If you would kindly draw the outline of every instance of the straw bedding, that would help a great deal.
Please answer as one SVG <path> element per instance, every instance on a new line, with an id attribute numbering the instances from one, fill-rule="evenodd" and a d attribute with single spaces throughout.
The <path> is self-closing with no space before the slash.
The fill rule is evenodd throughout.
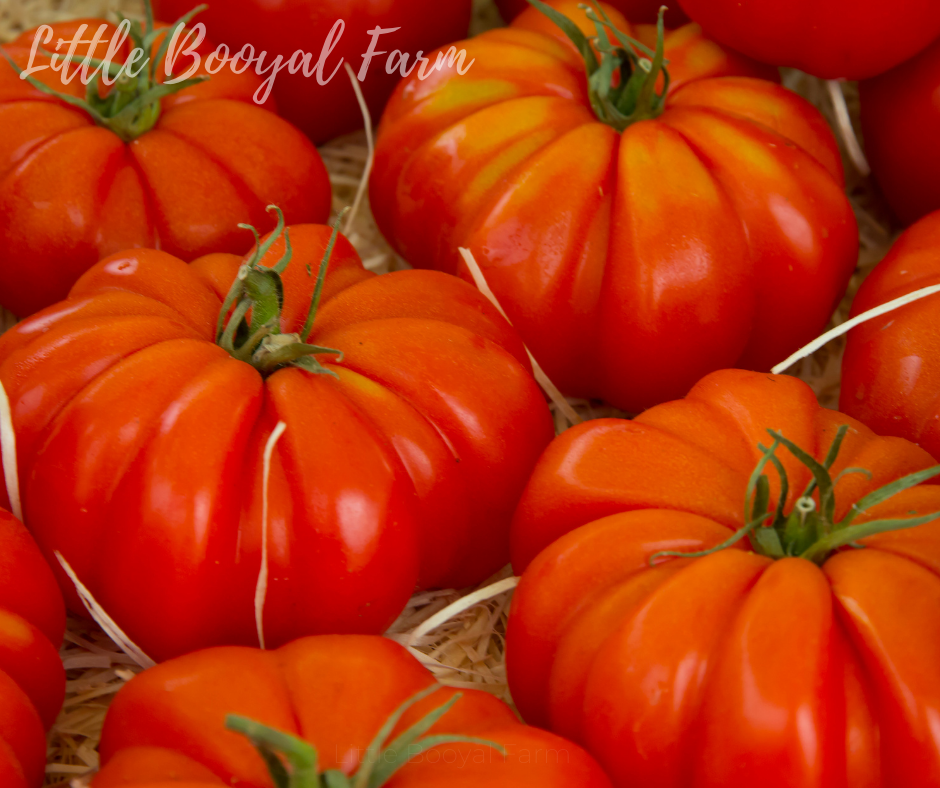
<path id="1" fill-rule="evenodd" d="M 99 763 L 96 749 L 105 711 L 115 692 L 140 669 L 131 658 L 122 653 L 95 624 L 72 617 L 61 653 L 68 673 L 67 701 L 49 739 L 47 784 L 83 787 Z M 447 684 L 485 689 L 508 700 L 503 652 L 505 626 L 511 590 L 471 607 L 430 633 L 416 638 L 413 633 L 425 621 L 470 591 L 466 589 L 417 593 L 387 635 L 407 646 Z M 859 266 L 850 291 L 833 320 L 833 325 L 845 321 L 851 299 L 865 275 L 885 254 L 896 234 L 879 193 L 870 179 L 861 176 L 847 159 L 848 190 L 862 230 Z M 120 10 L 129 16 L 140 15 L 143 0 L 4 0 L 0 8 L 0 43 L 43 22 L 84 16 L 97 17 Z M 361 132 L 334 141 L 320 149 L 334 186 L 334 209 L 337 213 L 355 200 L 368 153 L 365 134 Z M 368 268 L 379 273 L 407 266 L 388 246 L 376 228 L 366 200 L 360 208 L 347 232 Z M 813 386 L 823 404 L 834 408 L 838 400 L 839 370 L 845 340 L 839 338 L 792 370 Z M 835 117 L 825 83 L 797 72 L 786 73 L 784 82 L 816 104 L 831 120 Z M 476 0 L 475 32 L 501 24 L 491 0 Z M 612 409 L 602 404 L 573 399 L 576 410 L 586 419 L 612 415 Z M 857 90 L 851 82 L 843 86 L 852 117 L 857 119 Z M 0 333 L 16 322 L 12 315 L 0 309 Z M 480 587 L 512 576 L 508 567 Z M 568 424 L 560 413 L 555 415 L 559 431 Z"/>

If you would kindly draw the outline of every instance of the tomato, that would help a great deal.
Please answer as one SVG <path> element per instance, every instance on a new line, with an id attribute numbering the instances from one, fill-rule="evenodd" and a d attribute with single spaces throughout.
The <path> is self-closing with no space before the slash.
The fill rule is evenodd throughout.
<path id="1" fill-rule="evenodd" d="M 842 367 L 840 408 L 880 433 L 902 437 L 919 444 L 933 456 L 940 457 L 940 408 L 936 397 L 940 380 L 940 296 L 934 294 L 853 328 L 847 336 L 847 345 Z M 853 303 L 853 316 L 922 288 L 940 283 L 940 212 L 935 212 L 916 223 L 899 238 L 889 253 L 864 282 Z"/>
<path id="2" fill-rule="evenodd" d="M 104 259 L 78 280 L 68 299 L 41 312 L 0 336 L 0 378 L 11 398 L 26 522 L 49 557 L 59 550 L 104 609 L 147 654 L 159 660 L 211 644 L 256 644 L 255 595 L 266 544 L 269 571 L 262 628 L 268 645 L 323 631 L 383 633 L 401 611 L 416 587 L 458 586 L 481 581 L 508 562 L 508 521 L 533 465 L 554 434 L 550 413 L 530 371 L 523 345 L 507 323 L 475 288 L 443 273 L 410 271 L 378 277 L 366 271 L 348 240 L 338 238 L 309 345 L 299 339 L 318 279 L 314 275 L 331 233 L 326 226 L 289 227 L 294 259 L 283 274 L 283 312 L 269 270 L 286 249 L 281 235 L 246 281 L 267 292 L 252 311 L 252 328 L 233 314 L 217 345 L 217 318 L 243 260 L 231 254 L 211 254 L 188 265 L 164 252 L 137 249 Z M 264 451 L 279 420 L 287 429 L 272 450 L 269 480 L 264 479 Z M 73 611 L 82 612 L 69 580 L 58 572 Z"/>
<path id="3" fill-rule="evenodd" d="M 246 44 L 287 60 L 297 49 L 311 54 L 314 67 L 337 19 L 345 23 L 343 34 L 325 63 L 322 74 L 323 86 L 317 76 L 281 71 L 274 82 L 274 94 L 284 116 L 318 143 L 363 128 L 362 113 L 341 60 L 347 62 L 359 74 L 372 38 L 368 32 L 377 28 L 393 31 L 381 35 L 374 51 L 383 54 L 375 56 L 360 86 L 373 115 L 377 119 L 400 77 L 398 70 L 387 71 L 389 54 L 396 50 L 409 55 L 408 68 L 414 64 L 420 54 L 467 35 L 471 14 L 471 0 L 383 0 L 279 0 L 227 0 L 213 4 L 199 16 L 211 38 L 236 50 Z M 164 18 L 175 19 L 190 10 L 194 0 L 155 0 L 154 9 Z"/>
<path id="4" fill-rule="evenodd" d="M 940 35 L 940 6 L 933 0 L 901 0 L 892 4 L 879 0 L 792 0 L 782 3 L 777 0 L 679 0 L 682 9 L 718 41 L 758 60 L 774 65 L 795 67 L 824 79 L 865 79 L 886 71 L 918 53 Z"/>
<path id="5" fill-rule="evenodd" d="M 65 692 L 65 673 L 57 650 L 65 632 L 65 607 L 51 571 L 24 526 L 9 512 L 0 509 L 0 783 L 6 788 L 37 788 L 43 784 L 46 758 L 46 731 L 50 729 L 61 707 Z"/>
<path id="6" fill-rule="evenodd" d="M 537 465 L 513 522 L 513 567 L 524 573 L 514 598 L 506 637 L 510 692 L 526 720 L 572 739 L 596 756 L 616 786 L 822 788 L 872 786 L 935 786 L 940 778 L 940 732 L 932 722 L 940 710 L 940 516 L 940 485 L 920 483 L 940 472 L 927 452 L 902 439 L 878 436 L 854 419 L 819 406 L 810 388 L 795 378 L 733 370 L 716 372 L 700 381 L 685 398 L 650 409 L 632 421 L 607 419 L 585 423 L 558 436 Z M 775 462 L 787 473 L 789 491 L 784 495 Z M 864 496 L 891 483 L 879 503 Z"/>
<path id="7" fill-rule="evenodd" d="M 486 691 L 443 688 L 400 644 L 376 636 L 324 636 L 303 638 L 271 653 L 242 647 L 215 648 L 178 658 L 138 675 L 118 692 L 105 721 L 100 750 L 104 766 L 92 783 L 93 788 L 158 787 L 172 781 L 265 788 L 271 784 L 264 763 L 245 738 L 225 731 L 226 715 L 235 714 L 313 744 L 319 756 L 318 770 L 351 773 L 367 762 L 367 748 L 392 714 L 410 700 L 414 701 L 392 730 L 385 731 L 384 740 L 396 738 L 439 706 L 453 704 L 426 732 L 444 742 L 429 750 L 420 738 L 406 749 L 413 757 L 389 778 L 360 783 L 388 788 L 486 786 L 493 788 L 553 787 L 610 788 L 610 784 L 596 763 L 578 747 L 551 734 L 521 725 L 509 707 Z M 380 764 L 391 764 L 395 749 L 383 749 Z M 290 785 L 321 785 L 320 781 L 302 782 L 296 774 Z"/>
<path id="8" fill-rule="evenodd" d="M 634 23 L 640 23 L 651 24 L 657 21 L 659 10 L 664 4 L 661 0 L 611 0 L 609 5 L 619 11 Z M 495 0 L 497 5 L 504 19 L 510 22 L 531 6 L 528 0 Z M 665 16 L 666 26 L 677 27 L 688 22 L 688 18 L 678 6 L 678 2 L 668 3 L 668 10 Z"/>
<path id="9" fill-rule="evenodd" d="M 823 330 L 857 262 L 857 224 L 842 189 L 843 173 L 835 140 L 820 113 L 802 98 L 772 82 L 736 75 L 762 72 L 752 62 L 726 52 L 688 25 L 664 37 L 672 90 L 662 99 L 651 92 L 661 73 L 619 55 L 621 81 L 605 98 L 589 94 L 583 61 L 553 22 L 534 8 L 522 14 L 509 29 L 495 30 L 460 44 L 475 62 L 463 76 L 447 68 L 424 81 L 407 79 L 394 95 L 380 126 L 371 190 L 373 211 L 385 236 L 412 265 L 468 275 L 457 248 L 469 247 L 513 323 L 550 378 L 569 396 L 599 397 L 631 413 L 684 393 L 706 372 L 731 365 L 766 370 Z M 593 30 L 576 0 L 555 0 L 554 7 Z M 609 8 L 611 19 L 622 31 L 631 29 L 624 18 Z M 628 113 L 631 90 L 648 96 Z M 590 102 L 615 126 L 599 121 Z"/>
<path id="10" fill-rule="evenodd" d="M 301 133 L 270 110 L 256 106 L 251 98 L 261 80 L 250 74 L 236 75 L 226 67 L 207 81 L 146 105 L 139 115 L 106 117 L 99 126 L 88 112 L 55 98 L 19 78 L 6 60 L 0 57 L 0 246 L 0 305 L 23 317 L 64 298 L 80 275 L 102 258 L 127 248 L 155 246 L 187 261 L 216 250 L 242 254 L 251 246 L 236 225 L 242 221 L 270 229 L 264 206 L 273 202 L 282 206 L 290 222 L 324 222 L 330 213 L 331 193 L 328 174 L 315 148 Z M 77 75 L 65 86 L 60 73 L 44 70 L 33 76 L 63 94 L 84 99 L 86 90 Z M 28 64 L 36 31 L 27 31 L 4 50 L 22 69 Z M 85 23 L 90 26 L 84 36 L 90 39 L 103 20 L 88 19 L 52 25 L 54 39 L 71 40 Z M 179 59 L 175 71 L 185 73 L 191 61 Z M 100 43 L 93 54 L 104 58 L 108 44 Z M 115 64 L 122 63 L 130 44 L 126 43 Z M 82 58 L 90 47 L 83 45 L 76 50 Z M 105 41 L 114 35 L 114 26 L 108 26 Z M 39 54 L 36 66 L 50 62 Z"/>
<path id="11" fill-rule="evenodd" d="M 940 208 L 940 153 L 934 143 L 940 134 L 940 105 L 936 100 L 940 85 L 940 42 L 936 42 L 914 58 L 879 76 L 860 83 L 861 121 L 866 153 L 878 182 L 888 202 L 900 220 L 907 225 Z"/>

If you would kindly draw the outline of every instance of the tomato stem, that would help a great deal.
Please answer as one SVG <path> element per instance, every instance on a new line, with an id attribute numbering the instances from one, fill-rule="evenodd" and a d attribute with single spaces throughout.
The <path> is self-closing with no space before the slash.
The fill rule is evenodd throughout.
<path id="1" fill-rule="evenodd" d="M 275 230 L 262 242 L 256 229 L 249 225 L 238 225 L 254 233 L 256 245 L 250 259 L 242 265 L 221 307 L 216 328 L 216 342 L 236 359 L 252 364 L 262 375 L 269 375 L 283 366 L 293 365 L 315 374 L 327 374 L 336 377 L 336 373 L 323 367 L 315 357 L 320 354 L 334 354 L 341 362 L 343 354 L 340 350 L 313 345 L 307 342 L 317 311 L 328 266 L 338 233 L 342 214 L 337 220 L 321 264 L 306 322 L 301 333 L 281 334 L 280 322 L 284 301 L 284 290 L 281 275 L 292 260 L 293 251 L 282 211 L 272 204 L 267 210 L 277 212 L 278 220 Z M 274 266 L 268 267 L 261 264 L 273 246 L 283 235 L 286 251 Z M 251 323 L 246 322 L 250 311 Z"/>
<path id="2" fill-rule="evenodd" d="M 854 473 L 871 474 L 865 469 L 847 468 L 833 480 L 830 474 L 848 430 L 848 425 L 841 425 L 822 464 L 778 431 L 767 430 L 774 441 L 770 447 L 758 446 L 763 455 L 751 476 L 745 494 L 745 525 L 724 542 L 711 549 L 697 552 L 661 551 L 651 556 L 650 565 L 665 557 L 703 557 L 727 548 L 748 537 L 754 551 L 771 558 L 800 557 L 821 565 L 836 551 L 847 546 L 862 548 L 858 540 L 884 532 L 915 527 L 940 518 L 940 512 L 907 518 L 876 520 L 853 526 L 853 521 L 858 515 L 900 493 L 940 474 L 940 464 L 904 477 L 871 493 L 855 504 L 841 521 L 835 522 L 835 486 L 843 476 Z M 813 478 L 788 514 L 783 511 L 790 491 L 786 472 L 776 453 L 781 445 L 811 471 Z M 779 476 L 781 488 L 775 512 L 769 511 L 770 485 L 765 470 L 771 463 Z"/>
<path id="3" fill-rule="evenodd" d="M 150 0 L 145 0 L 146 31 L 138 21 L 127 19 L 119 14 L 120 22 L 127 32 L 132 48 L 143 52 L 150 58 L 147 65 L 135 78 L 122 70 L 123 64 L 108 63 L 89 57 L 87 62 L 98 71 L 88 83 L 84 99 L 57 90 L 31 76 L 23 76 L 23 69 L 3 50 L 3 55 L 18 75 L 39 91 L 57 98 L 87 113 L 97 125 L 107 128 L 126 142 L 130 142 L 152 129 L 161 115 L 163 98 L 208 79 L 205 75 L 187 79 L 174 84 L 161 83 L 157 78 L 158 66 L 176 32 L 187 25 L 195 15 L 206 9 L 207 5 L 199 5 L 167 28 L 155 28 Z M 101 78 L 106 74 L 109 79 L 117 78 L 110 90 L 102 97 L 100 92 Z M 67 68 L 74 60 L 85 61 L 84 57 L 76 55 L 59 55 Z M 158 50 L 154 53 L 155 42 L 162 34 L 163 40 Z M 41 48 L 41 53 L 50 58 L 55 54 Z"/>
<path id="4" fill-rule="evenodd" d="M 395 773 L 412 759 L 429 749 L 446 743 L 471 743 L 495 749 L 505 757 L 506 751 L 499 743 L 479 738 L 447 734 L 424 736 L 460 699 L 463 693 L 456 693 L 446 702 L 431 711 L 389 743 L 388 739 L 408 709 L 440 689 L 441 685 L 435 683 L 411 697 L 402 704 L 390 715 L 365 751 L 358 769 L 350 776 L 339 770 L 331 770 L 318 774 L 318 753 L 314 746 L 300 738 L 238 715 L 227 715 L 225 727 L 247 737 L 256 748 L 267 765 L 276 788 L 381 788 Z"/>
<path id="5" fill-rule="evenodd" d="M 590 40 L 573 21 L 541 0 L 527 0 L 530 4 L 544 14 L 561 29 L 572 42 L 583 57 L 587 74 L 589 100 L 598 119 L 621 132 L 634 123 L 658 117 L 664 110 L 670 82 L 664 51 L 665 26 L 664 21 L 665 5 L 659 9 L 656 50 L 652 50 L 616 28 L 603 7 L 595 0 L 591 0 L 591 6 L 584 5 L 586 16 L 595 26 L 596 36 Z M 656 86 L 661 74 L 664 82 L 662 90 L 657 92 Z"/>

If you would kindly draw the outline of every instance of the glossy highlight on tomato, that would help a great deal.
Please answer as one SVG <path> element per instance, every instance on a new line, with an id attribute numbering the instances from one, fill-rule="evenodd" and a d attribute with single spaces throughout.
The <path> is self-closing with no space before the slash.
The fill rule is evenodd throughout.
<path id="1" fill-rule="evenodd" d="M 65 672 L 58 652 L 65 630 L 65 607 L 53 576 L 27 530 L 10 512 L 0 509 L 0 783 L 6 788 L 38 788 L 43 785 L 46 757 L 46 732 L 51 728 L 62 705 L 65 693 Z"/>
<path id="2" fill-rule="evenodd" d="M 25 521 L 56 568 L 53 550 L 61 553 L 101 606 L 144 652 L 158 661 L 211 644 L 257 644 L 256 598 L 263 548 L 267 544 L 268 572 L 262 622 L 266 645 L 278 645 L 302 634 L 329 632 L 381 633 L 393 622 L 416 587 L 459 587 L 481 581 L 508 561 L 508 525 L 519 495 L 538 456 L 554 435 L 551 417 L 517 334 L 475 288 L 443 273 L 410 271 L 378 276 L 365 270 L 352 246 L 340 235 L 332 252 L 311 337 L 323 375 L 281 364 L 263 372 L 216 344 L 220 308 L 245 260 L 231 254 L 211 254 L 188 264 L 161 251 L 131 250 L 103 260 L 79 279 L 68 298 L 0 335 L 0 378 L 11 400 Z M 331 228 L 308 225 L 287 228 L 294 255 L 284 274 L 278 339 L 289 339 L 305 322 Z M 263 257 L 262 268 L 272 267 L 287 251 L 281 235 Z M 287 428 L 271 451 L 270 476 L 265 480 L 264 453 L 277 423 Z M 72 611 L 84 612 L 68 578 L 56 569 Z"/>
<path id="3" fill-rule="evenodd" d="M 460 44 L 475 65 L 463 76 L 448 68 L 423 82 L 413 77 L 400 84 L 381 122 L 370 189 L 374 214 L 384 235 L 412 265 L 470 276 L 457 251 L 469 247 L 510 319 L 550 378 L 568 395 L 601 398 L 631 413 L 685 393 L 704 374 L 723 367 L 767 369 L 821 333 L 844 291 L 857 261 L 857 224 L 843 189 L 842 165 L 832 132 L 818 111 L 797 94 L 760 77 L 769 70 L 704 38 L 694 24 L 666 34 L 663 47 L 671 81 L 662 106 L 639 107 L 622 131 L 599 119 L 592 106 L 614 102 L 588 90 L 584 59 L 550 18 L 531 7 L 507 29 L 497 29 Z M 575 0 L 553 0 L 551 6 L 576 21 L 586 36 L 597 32 Z M 633 29 L 614 9 L 607 8 L 612 24 L 628 33 Z"/>
<path id="4" fill-rule="evenodd" d="M 226 715 L 237 714 L 314 744 L 319 758 L 318 771 L 339 770 L 348 775 L 363 765 L 371 741 L 395 710 L 408 699 L 435 686 L 435 679 L 401 645 L 380 637 L 327 635 L 300 639 L 271 652 L 235 647 L 214 648 L 181 657 L 138 675 L 120 690 L 109 710 L 101 741 L 103 768 L 94 778 L 92 788 L 162 788 L 167 785 L 237 785 L 246 788 L 268 788 L 271 784 L 265 764 L 246 739 L 225 730 Z M 446 737 L 442 744 L 417 754 L 387 780 L 367 783 L 391 788 L 610 788 L 610 783 L 596 763 L 581 748 L 550 733 L 521 725 L 509 707 L 488 692 L 441 687 L 408 709 L 387 737 L 391 742 L 434 709 L 456 698 L 455 703 L 425 734 Z M 473 737 L 477 742 L 447 742 L 448 736 Z"/>
<path id="5" fill-rule="evenodd" d="M 265 230 L 274 227 L 264 209 L 270 202 L 280 205 L 291 223 L 327 221 L 332 202 L 328 175 L 316 149 L 304 135 L 268 107 L 258 107 L 251 98 L 261 81 L 251 73 L 237 74 L 226 67 L 207 80 L 161 99 L 154 126 L 127 141 L 84 111 L 21 80 L 2 54 L 6 53 L 21 69 L 27 66 L 37 30 L 29 30 L 0 51 L 0 249 L 0 305 L 22 318 L 64 298 L 82 273 L 103 258 L 128 248 L 155 247 L 188 261 L 211 252 L 245 253 L 252 241 L 236 224 L 247 222 Z M 81 66 L 77 60 L 66 85 L 61 74 L 45 69 L 32 76 L 62 94 L 84 100 L 87 89 L 75 73 Z M 105 20 L 87 19 L 51 25 L 53 41 L 73 39 L 84 24 L 88 26 L 83 37 L 89 40 Z M 93 56 L 104 58 L 115 29 L 110 23 Z M 176 73 L 186 73 L 192 61 L 182 56 L 176 63 Z M 126 41 L 114 64 L 124 63 L 131 45 Z M 32 62 L 35 67 L 50 64 L 40 51 Z M 79 60 L 88 53 L 88 43 L 75 48 Z M 162 60 L 155 68 L 159 79 L 165 79 Z M 196 75 L 206 76 L 204 58 Z M 212 48 L 205 43 L 200 51 L 204 57 Z"/>
<path id="6" fill-rule="evenodd" d="M 940 471 L 926 451 L 900 438 L 880 437 L 851 417 L 819 406 L 810 387 L 794 378 L 733 370 L 713 373 L 697 384 L 686 398 L 650 409 L 634 420 L 604 419 L 585 423 L 558 436 L 537 465 L 513 523 L 513 567 L 522 574 L 509 618 L 507 665 L 511 693 L 525 720 L 573 739 L 597 757 L 616 786 L 820 788 L 870 786 L 934 786 L 940 778 L 940 734 L 932 723 L 940 709 L 940 519 L 940 485 L 920 482 Z M 806 462 L 780 444 L 775 455 L 789 482 L 788 491 L 767 455 L 783 438 L 808 454 Z M 865 496 L 912 474 L 904 490 L 875 501 Z M 717 550 L 745 525 L 745 515 L 754 535 Z M 747 487 L 761 461 L 766 481 Z M 829 469 L 821 474 L 809 469 L 812 462 Z M 775 512 L 770 526 L 760 512 Z M 900 520 L 887 530 L 882 518 Z"/>

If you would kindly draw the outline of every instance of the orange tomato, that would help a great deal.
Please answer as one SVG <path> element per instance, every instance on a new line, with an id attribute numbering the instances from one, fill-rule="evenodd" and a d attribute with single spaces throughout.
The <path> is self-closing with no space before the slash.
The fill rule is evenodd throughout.
<path id="1" fill-rule="evenodd" d="M 65 629 L 65 607 L 52 574 L 25 528 L 12 514 L 0 508 L 0 783 L 6 788 L 39 788 L 44 782 L 46 757 L 46 731 L 50 729 L 62 705 L 65 691 L 65 673 L 58 651 Z"/>
<path id="2" fill-rule="evenodd" d="M 537 465 L 513 523 L 513 567 L 523 574 L 513 602 L 506 647 L 510 690 L 525 719 L 579 742 L 601 762 L 616 786 L 819 788 L 873 786 L 935 786 L 940 774 L 940 643 L 940 519 L 940 486 L 920 483 L 940 471 L 926 452 L 901 438 L 881 437 L 847 415 L 820 408 L 810 388 L 794 378 L 731 370 L 713 373 L 697 384 L 686 398 L 650 409 L 633 421 L 607 419 L 585 423 L 558 436 Z M 789 482 L 787 493 L 768 456 L 772 449 Z M 876 500 L 865 496 L 891 483 L 896 494 Z M 728 542 L 748 522 L 750 539 Z M 791 444 L 809 455 L 800 460 Z"/>
<path id="3" fill-rule="evenodd" d="M 583 58 L 552 21 L 532 7 L 511 25 L 456 45 L 467 52 L 462 75 L 446 65 L 423 80 L 416 74 L 401 83 L 381 122 L 371 187 L 373 209 L 384 235 L 412 265 L 466 275 L 457 247 L 469 247 L 516 328 L 551 379 L 568 395 L 598 397 L 631 412 L 684 394 L 705 372 L 731 366 L 766 370 L 820 333 L 845 290 L 858 256 L 857 224 L 843 190 L 842 165 L 833 135 L 819 112 L 802 98 L 773 82 L 752 78 L 762 69 L 704 39 L 693 25 L 666 35 L 663 48 L 671 79 L 668 95 L 641 100 L 627 113 L 633 90 L 650 90 L 658 76 L 620 54 L 620 83 L 602 98 L 602 71 L 594 72 L 590 91 Z M 578 22 L 585 35 L 597 35 L 576 0 L 553 0 L 553 6 Z M 630 33 L 628 22 L 609 7 L 612 23 Z"/>
<path id="4" fill-rule="evenodd" d="M 368 746 L 390 715 L 409 698 L 436 685 L 432 676 L 403 648 L 389 639 L 364 636 L 321 636 L 304 638 L 272 652 L 234 647 L 212 649 L 181 657 L 140 674 L 120 690 L 108 712 L 100 747 L 104 766 L 92 783 L 93 788 L 235 785 L 251 788 L 267 788 L 272 784 L 265 765 L 246 739 L 225 730 L 226 715 L 235 713 L 313 744 L 319 756 L 318 769 L 353 773 L 364 762 Z M 443 744 L 417 753 L 420 740 L 413 745 L 415 755 L 387 780 L 367 783 L 388 788 L 529 788 L 611 788 L 601 769 L 581 748 L 544 731 L 520 725 L 510 708 L 488 693 L 473 689 L 460 691 L 443 687 L 411 706 L 386 738 L 392 740 L 437 707 L 457 698 L 453 706 L 426 733 L 445 737 Z M 468 737 L 484 741 L 445 741 L 449 736 Z M 492 745 L 504 747 L 504 755 Z"/>
<path id="5" fill-rule="evenodd" d="M 256 644 L 255 595 L 266 544 L 269 572 L 262 627 L 268 644 L 281 644 L 301 635 L 331 631 L 381 633 L 393 622 L 420 581 L 422 587 L 460 586 L 481 581 L 507 563 L 509 520 L 530 472 L 554 431 L 544 397 L 532 377 L 523 346 L 511 327 L 476 289 L 444 273 L 409 271 L 378 277 L 365 270 L 350 243 L 339 236 L 328 270 L 310 341 L 345 355 L 319 355 L 324 375 L 282 364 L 263 369 L 246 351 L 240 359 L 216 343 L 218 315 L 244 260 L 229 254 L 208 255 L 188 265 L 164 252 L 137 249 L 104 259 L 81 277 L 66 300 L 39 313 L 0 337 L 0 377 L 11 399 L 26 522 L 53 563 L 73 611 L 84 609 L 52 554 L 59 550 L 100 604 L 144 651 L 159 660 L 211 644 Z M 316 270 L 331 235 L 328 226 L 288 227 L 295 257 L 284 273 L 278 341 L 301 331 L 317 283 Z M 264 479 L 264 449 L 280 420 L 287 428 L 272 451 L 269 480 Z M 286 251 L 282 235 L 264 257 L 265 271 Z"/>
<path id="6" fill-rule="evenodd" d="M 269 203 L 281 205 L 290 222 L 324 222 L 330 214 L 331 190 L 327 172 L 314 146 L 304 135 L 269 109 L 254 105 L 252 96 L 261 81 L 251 73 L 237 75 L 226 67 L 206 81 L 164 98 L 155 106 L 159 119 L 123 137 L 109 127 L 98 125 L 89 113 L 22 81 L 3 56 L 4 51 L 21 69 L 28 65 L 36 31 L 30 30 L 0 51 L 0 304 L 22 318 L 65 297 L 79 276 L 99 260 L 124 249 L 154 246 L 188 261 L 211 252 L 246 253 L 251 243 L 235 225 L 243 221 L 268 230 L 272 225 L 264 210 Z M 77 75 L 64 85 L 61 74 L 45 69 L 34 77 L 67 97 L 85 99 L 86 89 Z M 53 25 L 53 40 L 71 40 L 84 24 L 88 26 L 83 38 L 90 40 L 103 20 L 89 19 Z M 116 28 L 107 24 L 105 38 L 91 54 L 103 59 Z M 192 62 L 184 56 L 176 64 L 176 73 L 184 73 Z M 122 64 L 131 45 L 126 42 L 114 64 Z M 33 65 L 49 65 L 49 59 L 38 53 Z M 79 59 L 90 52 L 85 43 L 76 49 Z M 161 62 L 155 67 L 158 79 L 166 79 Z M 204 57 L 196 76 L 206 74 Z"/>

